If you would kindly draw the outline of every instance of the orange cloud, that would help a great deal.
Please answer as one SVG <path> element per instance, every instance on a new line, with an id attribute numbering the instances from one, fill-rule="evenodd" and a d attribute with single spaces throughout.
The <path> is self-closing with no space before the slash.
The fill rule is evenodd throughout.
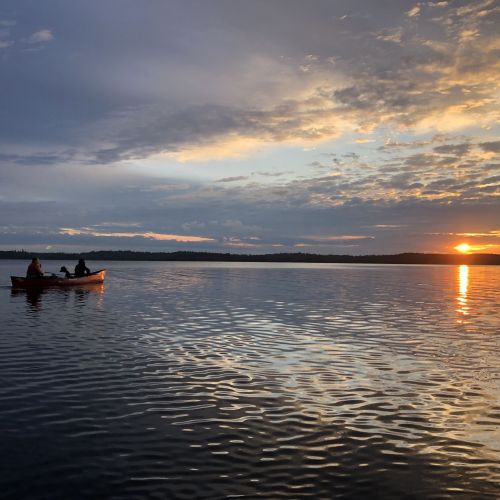
<path id="1" fill-rule="evenodd" d="M 456 233 L 454 234 L 458 236 L 473 237 L 485 237 L 496 238 L 500 238 L 500 230 L 493 230 L 495 231 L 483 232 L 470 232 L 460 233 Z"/>
<path id="2" fill-rule="evenodd" d="M 370 143 L 377 142 L 374 139 L 360 138 L 356 139 L 352 142 L 359 144 Z"/>
<path id="3" fill-rule="evenodd" d="M 454 247 L 454 249 L 463 253 L 468 253 L 466 254 L 475 253 L 486 252 L 493 253 L 500 252 L 500 244 L 470 244 L 464 243 Z"/>
<path id="4" fill-rule="evenodd" d="M 60 228 L 59 233 L 72 236 L 79 235 L 88 235 L 98 237 L 120 237 L 127 238 L 140 237 L 160 241 L 171 241 L 195 243 L 201 242 L 216 241 L 212 238 L 188 235 L 182 235 L 148 232 L 100 232 L 87 228 L 78 229 L 72 228 Z"/>

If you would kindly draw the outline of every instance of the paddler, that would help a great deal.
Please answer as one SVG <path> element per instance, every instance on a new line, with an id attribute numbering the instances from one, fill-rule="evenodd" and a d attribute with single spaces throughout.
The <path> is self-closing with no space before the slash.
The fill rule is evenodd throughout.
<path id="1" fill-rule="evenodd" d="M 84 259 L 79 259 L 78 263 L 75 267 L 74 274 L 75 277 L 83 277 L 83 276 L 91 274 L 90 269 L 86 266 L 85 261 Z"/>
<path id="2" fill-rule="evenodd" d="M 42 278 L 44 275 L 41 264 L 38 258 L 34 257 L 31 262 L 27 269 L 26 276 L 26 278 Z"/>

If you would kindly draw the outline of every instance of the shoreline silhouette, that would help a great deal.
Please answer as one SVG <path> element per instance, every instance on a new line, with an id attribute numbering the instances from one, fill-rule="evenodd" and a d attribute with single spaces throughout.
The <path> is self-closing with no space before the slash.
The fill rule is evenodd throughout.
<path id="1" fill-rule="evenodd" d="M 31 252 L 23 250 L 10 250 L 8 251 L 0 251 L 0 259 L 15 259 L 26 260 L 30 259 L 35 255 L 44 260 L 73 260 L 81 258 L 91 261 L 96 260 L 123 261 L 195 261 L 218 262 L 255 262 L 310 263 L 395 264 L 464 265 L 500 265 L 500 254 L 451 254 L 429 253 L 412 253 L 361 255 L 345 255 L 301 253 L 244 254 L 186 251 L 164 252 L 154 252 L 123 250 L 93 251 L 78 253 L 52 252 Z"/>

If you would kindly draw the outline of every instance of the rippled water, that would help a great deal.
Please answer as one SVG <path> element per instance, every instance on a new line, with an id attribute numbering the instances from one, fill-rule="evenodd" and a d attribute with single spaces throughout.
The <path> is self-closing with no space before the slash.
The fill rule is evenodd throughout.
<path id="1" fill-rule="evenodd" d="M 107 267 L 110 272 L 105 285 L 68 290 L 47 290 L 40 294 L 12 291 L 8 285 L 8 274 L 23 274 L 26 262 L 0 261 L 0 450 L 0 497 L 17 499 L 142 498 L 498 498 L 500 488 L 500 320 L 498 315 L 500 267 L 154 263 L 91 263 L 93 268 Z M 62 262 L 45 262 L 46 269 L 58 269 Z"/>

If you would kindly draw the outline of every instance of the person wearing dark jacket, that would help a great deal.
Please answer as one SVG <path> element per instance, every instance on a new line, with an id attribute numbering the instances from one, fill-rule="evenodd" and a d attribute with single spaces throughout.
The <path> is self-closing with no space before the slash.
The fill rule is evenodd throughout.
<path id="1" fill-rule="evenodd" d="M 90 273 L 90 269 L 86 266 L 84 259 L 79 259 L 78 263 L 75 267 L 74 276 L 76 277 L 80 277 L 91 274 Z"/>
<path id="2" fill-rule="evenodd" d="M 27 278 L 42 278 L 44 275 L 41 264 L 38 258 L 34 257 L 32 261 L 28 267 L 26 275 Z"/>

